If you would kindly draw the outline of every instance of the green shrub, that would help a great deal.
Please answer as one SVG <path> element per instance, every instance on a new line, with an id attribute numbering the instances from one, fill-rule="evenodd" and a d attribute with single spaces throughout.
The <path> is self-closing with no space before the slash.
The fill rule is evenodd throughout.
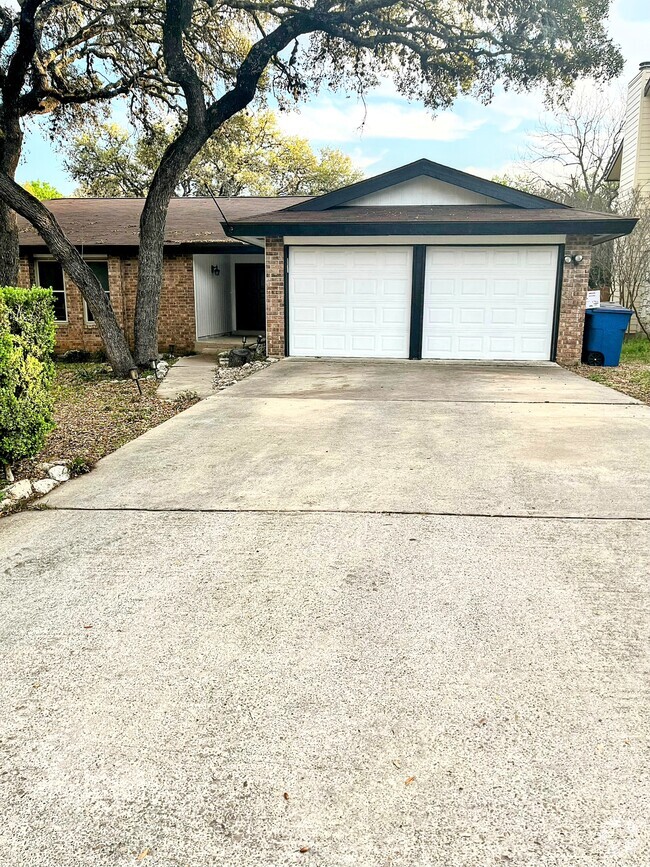
<path id="1" fill-rule="evenodd" d="M 55 339 L 55 330 L 52 293 L 51 289 L 0 287 L 0 466 L 9 465 L 22 458 L 35 455 L 42 448 L 46 435 L 53 428 L 52 413 L 52 384 L 54 372 L 52 357 Z"/>

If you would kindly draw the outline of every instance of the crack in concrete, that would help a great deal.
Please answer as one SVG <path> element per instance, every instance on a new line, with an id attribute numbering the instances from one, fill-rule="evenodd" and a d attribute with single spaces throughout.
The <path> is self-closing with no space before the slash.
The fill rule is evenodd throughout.
<path id="1" fill-rule="evenodd" d="M 650 522 L 650 516 L 626 516 L 614 515 L 604 516 L 479 512 L 431 511 L 390 510 L 336 509 L 287 509 L 241 508 L 153 507 L 125 506 L 102 507 L 82 506 L 52 506 L 45 504 L 28 510 L 34 512 L 60 511 L 79 512 L 108 512 L 190 514 L 260 514 L 283 515 L 337 515 L 341 514 L 386 516 L 453 517 L 482 518 L 512 520 L 537 520 L 617 522 Z"/>
<path id="2" fill-rule="evenodd" d="M 561 400 L 493 400 L 471 399 L 403 398 L 382 397 L 364 398 L 348 398 L 336 395 L 277 394 L 264 396 L 241 394 L 231 394 L 230 397 L 246 400 L 259 399 L 268 400 L 281 399 L 337 401 L 352 403 L 370 402 L 374 403 L 389 402 L 451 404 L 530 405 L 553 405 L 586 406 L 605 406 L 615 408 L 633 406 L 644 406 L 641 402 L 634 399 L 627 401 L 583 401 Z"/>

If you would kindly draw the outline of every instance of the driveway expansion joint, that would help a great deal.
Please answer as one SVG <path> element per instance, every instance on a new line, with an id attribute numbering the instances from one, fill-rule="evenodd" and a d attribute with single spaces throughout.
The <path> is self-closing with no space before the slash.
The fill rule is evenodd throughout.
<path id="1" fill-rule="evenodd" d="M 249 514 L 276 515 L 349 515 L 372 516 L 447 517 L 500 519 L 509 520 L 536 520 L 619 522 L 650 522 L 650 515 L 632 516 L 609 515 L 605 516 L 536 514 L 517 513 L 410 510 L 383 510 L 331 509 L 322 508 L 312 509 L 234 508 L 202 507 L 159 507 L 119 506 L 48 506 L 28 510 L 32 512 L 46 511 L 74 512 L 116 512 L 166 514 Z"/>

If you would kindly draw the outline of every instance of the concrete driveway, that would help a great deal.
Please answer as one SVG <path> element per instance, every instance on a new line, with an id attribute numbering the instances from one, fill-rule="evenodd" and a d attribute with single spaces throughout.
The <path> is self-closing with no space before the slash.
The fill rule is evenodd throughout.
<path id="1" fill-rule="evenodd" d="M 54 492 L 45 511 L 20 514 L 0 522 L 2 597 L 0 865 L 97 865 L 350 865 L 645 865 L 650 863 L 650 785 L 648 771 L 648 625 L 650 553 L 650 408 L 555 367 L 285 361 L 191 409 L 105 459 L 94 472 Z"/>

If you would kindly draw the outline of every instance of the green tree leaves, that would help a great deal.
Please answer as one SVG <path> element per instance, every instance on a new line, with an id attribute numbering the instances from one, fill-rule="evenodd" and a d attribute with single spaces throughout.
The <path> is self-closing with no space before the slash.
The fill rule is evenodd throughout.
<path id="1" fill-rule="evenodd" d="M 318 195 L 358 181 L 364 176 L 354 165 L 350 157 L 337 149 L 325 148 L 316 154 L 305 138 L 284 135 L 279 129 L 274 113 L 266 111 L 255 115 L 240 113 L 227 122 L 206 144 L 178 185 L 177 195 L 254 195 L 265 196 L 288 195 Z M 116 124 L 91 122 L 66 148 L 65 167 L 79 186 L 79 193 L 84 196 L 145 196 L 154 173 L 164 152 L 177 133 L 176 129 L 159 121 L 136 137 Z"/>

